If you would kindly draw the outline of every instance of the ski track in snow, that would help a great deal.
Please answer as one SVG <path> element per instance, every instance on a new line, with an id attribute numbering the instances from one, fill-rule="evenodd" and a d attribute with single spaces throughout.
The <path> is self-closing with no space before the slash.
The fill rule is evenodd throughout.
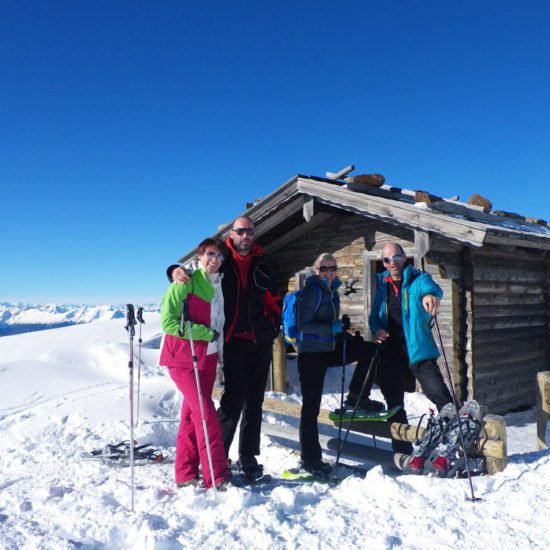
<path id="1" fill-rule="evenodd" d="M 374 466 L 362 477 L 350 477 L 337 486 L 316 483 L 300 484 L 276 480 L 272 486 L 259 486 L 252 489 L 230 487 L 227 492 L 218 494 L 190 487 L 176 491 L 173 481 L 174 444 L 180 405 L 180 398 L 165 371 L 157 366 L 158 350 L 155 345 L 142 348 L 141 392 L 140 424 L 134 432 L 139 442 L 150 442 L 167 456 L 166 462 L 135 467 L 135 513 L 130 512 L 130 469 L 83 460 L 80 453 L 129 438 L 128 415 L 128 343 L 121 319 L 0 338 L 0 429 L 2 444 L 0 488 L 0 545 L 1 549 L 138 548 L 161 550 L 183 548 L 309 548 L 320 549 L 345 548 L 468 549 L 549 548 L 548 521 L 550 514 L 550 451 L 535 451 L 534 410 L 507 416 L 510 460 L 507 469 L 498 475 L 473 478 L 475 494 L 483 500 L 471 503 L 468 480 L 384 474 L 380 466 Z M 273 443 L 268 436 L 262 435 L 262 461 L 267 472 L 278 478 L 282 470 L 297 465 L 297 453 Z M 327 380 L 323 407 L 339 404 L 340 370 L 333 368 Z M 430 404 L 423 396 L 407 395 L 407 408 L 411 416 L 420 416 Z M 158 343 L 159 327 L 158 314 L 149 314 L 143 337 Z M 291 370 L 291 400 L 300 401 L 298 382 Z M 269 414 L 269 422 L 281 422 L 277 415 Z"/>

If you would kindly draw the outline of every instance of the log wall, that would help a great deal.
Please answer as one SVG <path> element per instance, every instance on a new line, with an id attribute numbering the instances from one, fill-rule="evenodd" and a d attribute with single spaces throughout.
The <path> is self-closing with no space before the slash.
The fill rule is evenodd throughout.
<path id="1" fill-rule="evenodd" d="M 546 363 L 549 353 L 548 334 L 548 277 L 544 257 L 537 251 L 489 246 L 471 251 L 472 265 L 473 310 L 467 314 L 473 327 L 473 346 L 468 352 L 468 360 L 474 364 L 474 397 L 496 413 L 506 412 L 518 408 L 534 405 L 536 397 L 536 373 L 548 367 Z"/>
<path id="2" fill-rule="evenodd" d="M 471 325 L 468 321 L 468 312 L 472 310 L 471 287 L 471 271 L 469 257 L 469 249 L 460 245 L 432 237 L 430 244 L 430 249 L 425 260 L 425 268 L 442 288 L 444 292 L 444 297 L 438 315 L 438 319 L 451 372 L 454 393 L 460 402 L 473 397 L 473 364 L 468 359 L 468 352 L 471 347 L 472 330 Z M 443 357 L 438 361 L 443 369 Z M 442 371 L 447 382 L 448 376 Z"/>

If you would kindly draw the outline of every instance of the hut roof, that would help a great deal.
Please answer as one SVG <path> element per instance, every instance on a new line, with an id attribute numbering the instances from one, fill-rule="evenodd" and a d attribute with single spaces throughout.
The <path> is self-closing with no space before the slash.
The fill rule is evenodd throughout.
<path id="1" fill-rule="evenodd" d="M 242 213 L 252 218 L 257 226 L 256 236 L 264 244 L 267 252 L 272 252 L 311 228 L 310 222 L 321 221 L 335 211 L 343 211 L 395 225 L 436 235 L 442 238 L 473 247 L 480 247 L 487 243 L 550 250 L 550 228 L 548 222 L 501 211 L 491 212 L 485 203 L 481 206 L 439 197 L 423 191 L 414 191 L 386 185 L 377 180 L 376 185 L 365 183 L 369 177 L 355 176 L 340 180 L 311 176 L 297 175 Z M 194 249 L 179 260 L 183 262 L 188 261 L 194 254 Z M 217 236 L 225 236 L 230 229 L 228 225 L 218 232 Z"/>

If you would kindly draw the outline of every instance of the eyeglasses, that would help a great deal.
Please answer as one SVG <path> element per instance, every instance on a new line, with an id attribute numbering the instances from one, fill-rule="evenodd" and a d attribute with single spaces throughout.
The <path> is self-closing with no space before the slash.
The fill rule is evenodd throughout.
<path id="1" fill-rule="evenodd" d="M 333 266 L 321 266 L 319 267 L 319 271 L 323 273 L 326 272 L 336 272 L 338 268 L 337 267 L 336 265 L 331 265 Z"/>
<path id="2" fill-rule="evenodd" d="M 214 258 L 221 262 L 224 261 L 225 257 L 223 254 L 221 254 L 211 251 L 207 251 L 205 254 L 207 258 L 211 259 L 215 259 Z"/>
<path id="3" fill-rule="evenodd" d="M 241 236 L 244 234 L 250 235 L 250 236 L 254 234 L 255 230 L 255 228 L 235 228 L 231 230 Z"/>
<path id="4" fill-rule="evenodd" d="M 402 255 L 404 254 L 397 254 L 390 257 L 384 257 L 383 259 L 383 263 L 388 264 L 391 262 L 397 262 L 402 260 L 404 256 Z"/>

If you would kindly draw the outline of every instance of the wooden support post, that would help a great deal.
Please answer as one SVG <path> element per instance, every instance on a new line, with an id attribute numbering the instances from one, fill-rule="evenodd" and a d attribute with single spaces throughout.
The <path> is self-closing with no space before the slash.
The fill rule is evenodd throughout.
<path id="1" fill-rule="evenodd" d="M 550 447 L 550 371 L 537 372 L 537 449 L 545 449 Z"/>
<path id="2" fill-rule="evenodd" d="M 493 457 L 486 457 L 487 473 L 492 474 L 503 471 L 507 465 L 507 446 L 506 423 L 504 417 L 498 415 L 488 414 L 483 419 L 483 427 L 488 440 L 502 442 L 503 446 L 503 452 L 499 458 Z"/>
<path id="3" fill-rule="evenodd" d="M 273 370 L 273 391 L 286 393 L 287 389 L 286 362 L 286 345 L 281 334 L 274 340 L 273 347 L 273 362 L 272 366 Z"/>

